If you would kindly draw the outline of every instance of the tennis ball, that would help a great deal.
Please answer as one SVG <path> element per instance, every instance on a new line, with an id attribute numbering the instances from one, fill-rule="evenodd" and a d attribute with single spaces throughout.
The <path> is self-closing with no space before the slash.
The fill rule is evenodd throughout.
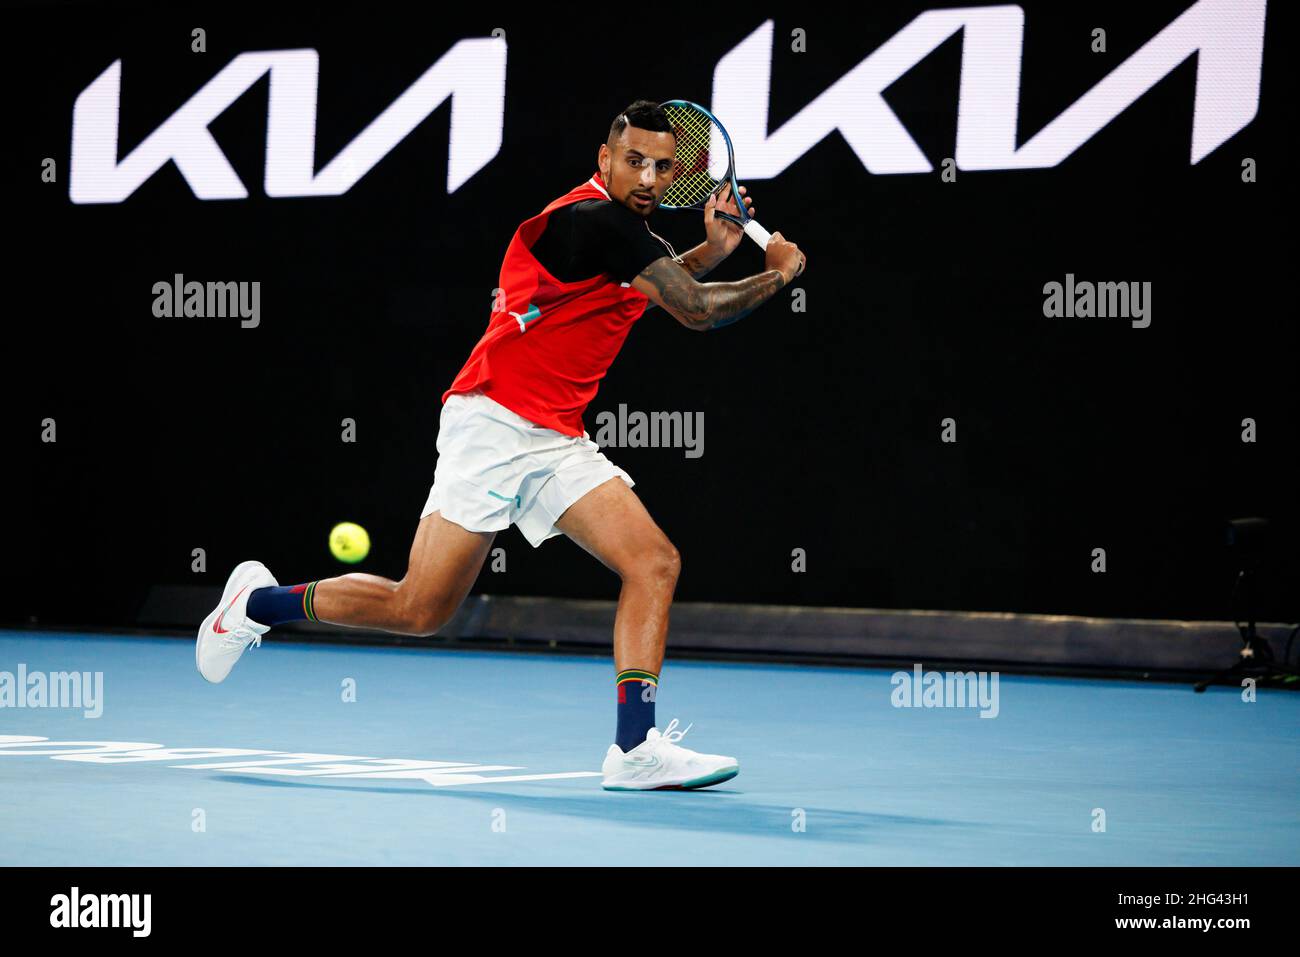
<path id="1" fill-rule="evenodd" d="M 348 521 L 335 525 L 329 536 L 329 548 L 334 557 L 342 562 L 351 564 L 360 562 L 366 558 L 370 549 L 370 539 L 366 530 L 360 525 Z"/>

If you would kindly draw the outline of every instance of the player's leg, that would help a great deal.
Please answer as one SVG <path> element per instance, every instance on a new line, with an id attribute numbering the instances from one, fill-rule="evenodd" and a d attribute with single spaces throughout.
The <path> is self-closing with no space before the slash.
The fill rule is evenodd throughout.
<path id="1" fill-rule="evenodd" d="M 620 478 L 611 478 L 571 505 L 555 523 L 563 533 L 621 577 L 622 584 L 614 628 L 614 663 L 617 671 L 644 670 L 658 676 L 664 656 L 671 604 L 680 569 L 680 558 L 675 547 L 655 523 L 636 494 Z"/>
<path id="2" fill-rule="evenodd" d="M 202 676 L 213 683 L 223 681 L 249 644 L 257 645 L 269 627 L 289 621 L 309 619 L 356 627 L 366 627 L 409 635 L 431 635 L 451 618 L 473 584 L 491 547 L 496 532 L 472 532 L 446 520 L 436 511 L 421 519 L 410 554 L 407 572 L 400 582 L 373 575 L 358 573 L 282 588 L 262 563 L 249 560 L 236 567 L 228 581 L 220 603 L 200 626 L 196 648 L 196 662 Z"/>
<path id="3" fill-rule="evenodd" d="M 674 730 L 678 722 L 674 718 L 662 734 L 654 726 L 654 706 L 666 643 L 671 603 L 680 570 L 679 553 L 649 515 L 641 501 L 622 479 L 615 477 L 594 488 L 567 509 L 554 525 L 622 578 L 622 584 L 615 622 L 615 652 L 618 718 L 615 743 L 610 746 L 603 763 L 603 787 L 609 790 L 638 790 L 705 787 L 735 777 L 739 763 L 732 757 L 696 753 L 677 744 L 686 732 Z"/>
<path id="4" fill-rule="evenodd" d="M 314 619 L 340 625 L 371 628 L 403 635 L 431 636 L 454 615 L 478 576 L 495 536 L 496 532 L 471 532 L 444 518 L 436 511 L 421 520 L 411 549 L 406 575 L 399 581 L 358 572 L 316 582 L 311 599 Z"/>

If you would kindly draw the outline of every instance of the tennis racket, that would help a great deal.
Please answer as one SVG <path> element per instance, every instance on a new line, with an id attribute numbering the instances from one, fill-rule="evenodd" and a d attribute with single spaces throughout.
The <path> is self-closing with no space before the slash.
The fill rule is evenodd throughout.
<path id="1" fill-rule="evenodd" d="M 737 225 L 762 248 L 766 249 L 772 235 L 748 213 L 740 193 L 734 170 L 734 159 L 731 141 L 723 126 L 711 112 L 698 104 L 683 100 L 671 100 L 661 104 L 673 126 L 676 137 L 674 178 L 660 203 L 661 208 L 703 210 L 709 197 L 730 184 L 732 197 L 741 212 L 739 217 L 717 209 L 714 214 Z"/>

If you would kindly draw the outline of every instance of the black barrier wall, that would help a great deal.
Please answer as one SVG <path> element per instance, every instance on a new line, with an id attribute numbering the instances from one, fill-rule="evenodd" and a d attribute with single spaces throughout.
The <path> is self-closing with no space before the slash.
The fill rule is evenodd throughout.
<path id="1" fill-rule="evenodd" d="M 5 620 L 130 624 L 152 585 L 219 585 L 235 561 L 258 556 L 287 584 L 339 573 L 325 536 L 340 519 L 366 525 L 375 548 L 361 569 L 398 578 L 433 475 L 440 398 L 488 322 L 502 251 L 519 222 L 589 176 L 610 119 L 633 98 L 690 98 L 716 107 L 724 123 L 766 118 L 736 160 L 767 225 L 802 245 L 810 267 L 790 291 L 736 325 L 699 335 L 654 310 L 639 320 L 586 417 L 672 412 L 702 426 L 694 448 L 607 447 L 684 557 L 679 599 L 1168 617 L 1226 618 L 1233 569 L 1223 547 L 1223 521 L 1242 514 L 1293 518 L 1297 411 L 1289 225 L 1294 196 L 1281 131 L 1291 121 L 1281 8 L 1269 5 L 1260 67 L 1249 54 L 1258 4 L 877 4 L 857 15 L 751 9 L 693 23 L 688 37 L 593 8 L 545 18 L 487 11 L 357 17 L 303 8 L 26 6 L 14 12 L 8 61 L 17 98 L 11 291 L 9 392 L 3 418 L 19 538 L 6 550 Z M 618 581 L 566 539 L 533 550 L 513 529 L 499 537 L 505 570 L 484 570 L 478 592 L 611 598 Z M 155 285 L 184 281 L 258 284 L 257 320 L 156 317 Z M 1044 316 L 1047 284 L 1131 283 L 1149 312 L 1106 319 Z M 441 59 L 453 93 L 388 149 L 345 151 L 386 110 L 412 116 L 402 97 Z M 1134 82 L 1122 65 L 1164 35 L 1165 54 L 1191 44 L 1132 105 L 1063 113 L 1101 83 Z M 977 169 L 990 148 L 957 117 L 1011 123 L 1016 147 L 1048 157 L 1032 168 Z M 658 212 L 651 225 L 683 250 L 703 237 L 698 215 Z M 206 125 L 174 119 L 217 76 L 229 101 Z M 931 9 L 964 12 L 946 39 L 917 41 L 917 17 Z M 131 151 L 172 148 L 183 154 L 131 186 Z M 762 268 L 762 253 L 747 243 L 712 278 L 735 278 Z M 1011 78 L 1009 100 L 967 98 L 969 84 Z M 239 56 L 261 53 L 245 85 L 228 71 Z M 1116 114 L 1070 149 L 1062 142 L 1107 111 Z M 912 53 L 877 54 L 900 35 L 914 37 Z M 1273 595 L 1263 612 L 1288 618 L 1287 595 Z M 74 114 L 87 124 L 73 170 Z M 495 57 L 503 60 L 503 94 L 493 92 Z M 1223 140 L 1193 164 L 1193 147 Z"/>

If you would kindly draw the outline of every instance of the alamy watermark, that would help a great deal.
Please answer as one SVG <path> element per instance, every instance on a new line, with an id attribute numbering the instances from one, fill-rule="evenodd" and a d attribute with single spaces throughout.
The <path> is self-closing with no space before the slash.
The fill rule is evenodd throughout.
<path id="1" fill-rule="evenodd" d="M 1065 282 L 1050 281 L 1043 286 L 1043 315 L 1048 318 L 1129 318 L 1133 328 L 1147 328 L 1151 322 L 1152 282 L 1104 282 L 1076 281 L 1073 273 L 1066 273 Z"/>
<path id="2" fill-rule="evenodd" d="M 999 712 L 999 672 L 953 672 L 923 671 L 920 664 L 916 664 L 911 672 L 896 672 L 891 677 L 891 704 L 897 708 L 979 708 L 981 718 L 996 718 Z"/>
<path id="3" fill-rule="evenodd" d="M 177 273 L 171 282 L 161 281 L 154 284 L 152 290 L 154 294 L 153 315 L 159 318 L 217 318 L 238 317 L 242 328 L 256 328 L 260 323 L 260 281 L 212 282 L 185 281 L 183 275 Z"/>
<path id="4" fill-rule="evenodd" d="M 25 663 L 18 663 L 17 672 L 0 671 L 0 708 L 80 708 L 85 718 L 99 718 L 103 712 L 103 672 L 29 672 Z"/>
<path id="5" fill-rule="evenodd" d="M 50 925 L 54 928 L 130 928 L 134 937 L 148 937 L 151 932 L 151 913 L 152 895 L 148 893 L 116 894 L 104 894 L 82 893 L 79 887 L 73 886 L 68 894 L 56 894 L 51 899 Z"/>
<path id="6" fill-rule="evenodd" d="M 700 458 L 704 451 L 704 415 L 703 411 L 689 412 L 655 412 L 629 411 L 626 403 L 620 403 L 617 412 L 603 411 L 596 415 L 597 430 L 593 439 L 603 448 L 683 448 L 687 459 Z"/>

